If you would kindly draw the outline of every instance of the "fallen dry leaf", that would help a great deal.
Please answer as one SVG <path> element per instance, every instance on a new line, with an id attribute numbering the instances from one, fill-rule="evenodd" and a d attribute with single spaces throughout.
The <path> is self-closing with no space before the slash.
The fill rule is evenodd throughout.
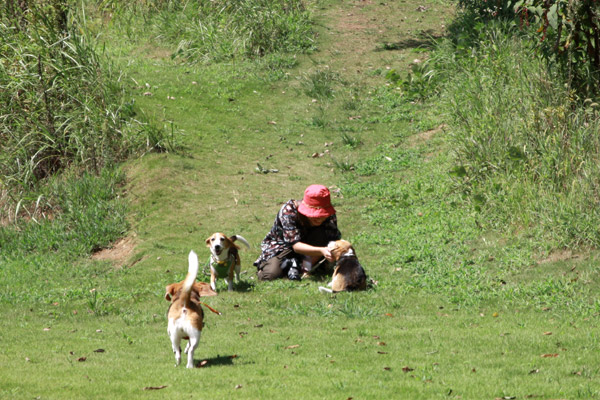
<path id="1" fill-rule="evenodd" d="M 382 341 L 381 342 L 377 342 L 378 345 L 381 346 L 386 346 L 386 343 Z"/>
<path id="2" fill-rule="evenodd" d="M 241 389 L 242 387 L 243 386 L 239 384 L 235 386 L 235 389 Z"/>
<path id="3" fill-rule="evenodd" d="M 52 329 L 48 327 L 43 329 L 45 331 L 49 331 Z"/>
<path id="4" fill-rule="evenodd" d="M 389 371 L 392 369 L 389 367 L 384 367 L 384 370 Z"/>
<path id="5" fill-rule="evenodd" d="M 271 125 L 276 125 L 277 124 L 276 121 L 268 121 L 267 123 Z"/>
<path id="6" fill-rule="evenodd" d="M 161 385 L 163 386 L 149 387 L 144 387 L 143 390 L 158 390 L 163 389 L 167 387 L 167 385 Z"/>
<path id="7" fill-rule="evenodd" d="M 555 353 L 551 354 L 542 354 L 541 357 L 544 358 L 555 358 L 559 356 L 559 354 L 558 353 Z"/>
<path id="8" fill-rule="evenodd" d="M 300 345 L 298 344 L 294 344 L 296 345 L 291 345 L 284 348 L 286 349 L 292 349 L 300 347 Z"/>
<path id="9" fill-rule="evenodd" d="M 79 362 L 85 362 L 87 359 L 87 357 L 81 357 L 76 360 Z"/>
<path id="10" fill-rule="evenodd" d="M 552 332 L 551 332 L 547 331 L 549 332 L 544 332 L 543 335 L 552 335 Z"/>
<path id="11" fill-rule="evenodd" d="M 529 374 L 535 374 L 539 373 L 539 369 L 534 369 L 530 371 L 529 370 Z"/>
<path id="12" fill-rule="evenodd" d="M 402 368 L 402 371 L 406 373 L 409 372 L 414 371 L 414 368 L 411 368 L 407 366 L 406 366 Z"/>
<path id="13" fill-rule="evenodd" d="M 208 364 L 208 360 L 203 360 L 199 363 L 198 363 L 197 367 L 201 368 L 207 365 Z"/>
<path id="14" fill-rule="evenodd" d="M 99 353 L 104 353 L 105 351 L 105 350 L 100 348 L 95 350 L 94 351 L 94 352 Z"/>

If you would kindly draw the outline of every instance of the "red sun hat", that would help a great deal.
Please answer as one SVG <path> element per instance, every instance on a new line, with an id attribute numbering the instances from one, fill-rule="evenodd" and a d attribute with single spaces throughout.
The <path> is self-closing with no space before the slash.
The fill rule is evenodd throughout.
<path id="1" fill-rule="evenodd" d="M 305 191 L 303 200 L 298 207 L 298 211 L 305 216 L 312 218 L 317 218 L 328 217 L 335 214 L 336 212 L 334 208 L 331 204 L 330 195 L 328 188 L 322 185 L 310 185 Z"/>

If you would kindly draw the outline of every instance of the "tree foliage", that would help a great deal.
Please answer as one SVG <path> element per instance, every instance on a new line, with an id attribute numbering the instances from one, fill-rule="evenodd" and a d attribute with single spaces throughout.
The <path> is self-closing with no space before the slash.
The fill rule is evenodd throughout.
<path id="1" fill-rule="evenodd" d="M 539 38 L 540 44 L 547 57 L 557 60 L 560 66 L 564 68 L 570 83 L 580 89 L 585 89 L 590 92 L 598 92 L 597 83 L 600 76 L 600 0 L 520 0 L 516 1 L 488 0 L 458 0 L 459 4 L 465 9 L 475 13 L 485 18 L 493 18 L 502 17 L 517 18 L 521 27 L 533 27 Z"/>

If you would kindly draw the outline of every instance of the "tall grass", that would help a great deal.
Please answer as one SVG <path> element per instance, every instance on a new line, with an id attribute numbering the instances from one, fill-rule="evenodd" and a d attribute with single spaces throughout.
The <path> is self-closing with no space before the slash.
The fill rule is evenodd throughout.
<path id="1" fill-rule="evenodd" d="M 256 58 L 275 53 L 302 53 L 316 48 L 311 22 L 311 15 L 303 0 L 226 0 L 204 1 L 195 0 L 184 2 L 167 0 L 141 3 L 130 3 L 108 2 L 104 5 L 116 11 L 115 22 L 120 26 L 126 27 L 132 38 L 149 31 L 157 39 L 175 49 L 173 57 L 179 57 L 194 62 L 216 62 L 239 58 Z M 142 24 L 137 23 L 140 16 L 143 20 Z"/>
<path id="2" fill-rule="evenodd" d="M 554 240 L 557 246 L 600 245 L 600 215 L 597 202 L 600 185 L 599 176 L 600 121 L 597 104 L 590 99 L 583 101 L 577 97 L 577 93 L 567 90 L 563 79 L 534 51 L 533 44 L 521 37 L 517 37 L 508 25 L 482 28 L 480 24 L 477 34 L 464 36 L 475 40 L 475 46 L 461 51 L 460 40 L 452 46 L 440 47 L 436 56 L 441 67 L 451 70 L 444 94 L 447 111 L 451 119 L 459 185 L 473 205 L 487 217 L 482 220 L 492 223 L 512 224 L 520 229 L 531 229 Z M 440 62 L 452 59 L 452 63 Z"/>
<path id="3" fill-rule="evenodd" d="M 22 221 L 16 226 L 0 227 L 1 260 L 9 260 L 33 254 L 46 254 L 60 251 L 66 258 L 86 255 L 93 251 L 104 247 L 126 232 L 128 225 L 125 219 L 126 206 L 119 198 L 119 186 L 125 177 L 119 172 L 105 168 L 99 175 L 85 173 L 76 179 L 68 174 L 58 177 L 54 177 L 41 189 L 39 214 L 30 215 L 30 223 Z"/>
<path id="4" fill-rule="evenodd" d="M 47 5 L 43 2 L 28 2 L 19 7 L 9 7 L 11 2 L 5 3 L 0 14 L 0 132 L 0 218 L 6 221 L 8 211 L 18 211 L 18 204 L 28 197 L 38 198 L 38 194 L 29 193 L 46 178 L 68 169 L 98 173 L 106 166 L 111 166 L 136 152 L 166 148 L 165 136 L 137 120 L 133 102 L 129 99 L 119 73 L 110 62 L 86 35 L 77 17 L 75 6 L 63 1 Z"/>

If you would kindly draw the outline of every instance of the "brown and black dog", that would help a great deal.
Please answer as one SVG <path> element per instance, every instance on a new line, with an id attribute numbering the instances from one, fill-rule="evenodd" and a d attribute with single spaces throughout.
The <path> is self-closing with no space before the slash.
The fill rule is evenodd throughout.
<path id="1" fill-rule="evenodd" d="M 355 251 L 351 244 L 346 239 L 329 242 L 328 247 L 336 263 L 331 282 L 328 284 L 329 288 L 319 287 L 320 293 L 334 293 L 342 291 L 348 291 L 365 290 L 367 285 L 367 279 L 366 274 L 356 255 Z"/>
<path id="2" fill-rule="evenodd" d="M 187 345 L 184 351 L 187 355 L 187 368 L 194 368 L 194 364 L 193 357 L 200 338 L 203 325 L 204 313 L 199 301 L 201 296 L 213 296 L 217 294 L 212 291 L 207 283 L 201 282 L 196 282 L 196 278 L 198 271 L 198 259 L 196 253 L 191 251 L 188 258 L 189 265 L 187 275 L 184 281 L 171 284 L 166 287 L 165 299 L 171 303 L 167 312 L 168 323 L 168 327 L 167 331 L 171 341 L 176 360 L 176 367 L 181 363 L 181 350 L 180 343 L 182 339 L 188 339 Z"/>
<path id="3" fill-rule="evenodd" d="M 234 242 L 238 240 L 243 243 L 249 248 L 249 243 L 240 235 L 235 235 L 228 237 L 222 233 L 216 232 L 206 239 L 206 244 L 209 248 L 211 253 L 210 264 L 211 277 L 210 282 L 210 287 L 216 292 L 216 280 L 219 278 L 224 278 L 228 286 L 228 291 L 233 291 L 233 285 L 234 271 L 238 283 L 240 279 L 241 262 L 238 251 L 239 247 Z"/>

